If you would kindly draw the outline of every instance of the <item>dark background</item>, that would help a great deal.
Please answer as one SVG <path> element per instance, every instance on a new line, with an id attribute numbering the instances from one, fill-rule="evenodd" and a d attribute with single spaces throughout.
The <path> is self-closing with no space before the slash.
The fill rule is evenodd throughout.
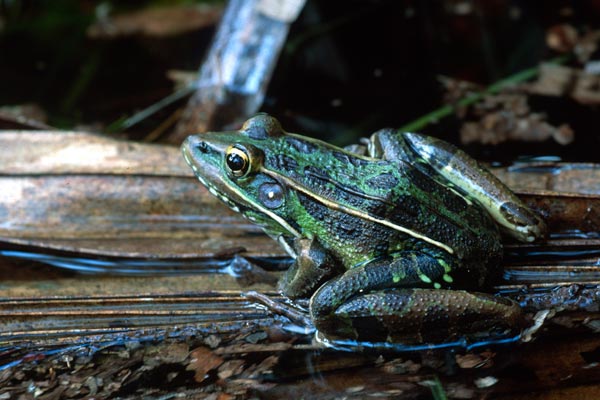
<path id="1" fill-rule="evenodd" d="M 348 144 L 382 127 L 399 127 L 441 106 L 444 93 L 438 77 L 445 76 L 476 83 L 485 86 L 511 74 L 536 65 L 556 55 L 545 43 L 546 31 L 558 23 L 568 23 L 582 33 L 595 29 L 600 21 L 600 1 L 517 1 L 503 0 L 471 1 L 345 0 L 309 0 L 298 20 L 293 24 L 267 94 L 263 109 L 279 118 L 286 130 L 321 137 L 339 144 Z M 175 89 L 165 73 L 173 69 L 195 71 L 200 65 L 214 30 L 213 25 L 182 34 L 160 37 L 137 34 L 112 38 L 92 38 L 85 33 L 104 7 L 116 14 L 152 6 L 178 3 L 139 1 L 116 2 L 49 0 L 32 1 L 0 1 L 0 107 L 34 103 L 47 113 L 47 124 L 60 128 L 73 129 L 84 127 L 101 132 L 120 118 L 129 116 L 168 95 Z M 544 112 L 552 124 L 568 123 L 576 133 L 575 143 L 565 147 L 550 141 L 540 144 L 509 143 L 498 146 L 469 146 L 468 151 L 481 158 L 506 161 L 522 155 L 537 156 L 555 155 L 570 161 L 596 161 L 599 141 L 596 107 L 577 104 L 569 99 L 531 96 L 529 103 L 534 110 Z M 139 139 L 166 119 L 175 109 L 186 104 L 184 99 L 128 130 L 128 138 Z M 424 129 L 426 133 L 457 142 L 460 120 L 448 118 Z M 218 8 L 223 2 L 208 2 Z"/>

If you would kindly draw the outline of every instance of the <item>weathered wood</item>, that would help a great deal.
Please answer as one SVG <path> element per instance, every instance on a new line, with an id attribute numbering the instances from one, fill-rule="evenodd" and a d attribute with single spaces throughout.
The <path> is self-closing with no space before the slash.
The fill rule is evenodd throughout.
<path id="1" fill-rule="evenodd" d="M 539 164 L 495 171 L 521 194 L 522 198 L 545 216 L 552 234 L 546 244 L 506 244 L 506 277 L 495 289 L 521 302 L 530 315 L 547 307 L 560 312 L 542 326 L 534 342 L 461 354 L 443 352 L 407 354 L 352 354 L 318 350 L 309 333 L 288 332 L 289 322 L 241 298 L 242 287 L 231 266 L 234 254 L 265 257 L 275 262 L 285 255 L 276 243 L 220 203 L 198 184 L 182 161 L 177 148 L 124 142 L 82 133 L 30 132 L 1 132 L 0 143 L 0 252 L 11 257 L 0 258 L 0 365 L 0 388 L 13 386 L 9 393 L 26 395 L 32 382 L 39 383 L 38 394 L 76 397 L 97 393 L 125 398 L 137 390 L 159 391 L 162 384 L 200 397 L 209 392 L 255 394 L 265 397 L 362 398 L 367 395 L 400 398 L 427 397 L 436 386 L 450 397 L 475 398 L 526 398 L 524 393 L 535 392 L 538 398 L 549 398 L 559 386 L 568 400 L 593 392 L 600 377 L 597 354 L 600 293 L 599 243 L 600 207 L 598 167 L 591 165 Z M 42 266 L 40 260 L 51 265 L 102 267 L 104 275 L 81 275 Z M 150 372 L 156 377 L 165 375 L 158 367 L 167 365 L 180 377 L 194 370 L 176 384 L 142 378 Z M 272 280 L 252 285 L 252 289 L 273 294 Z M 205 354 L 212 364 L 198 365 L 191 354 Z M 268 271 L 257 270 L 258 276 L 279 276 L 278 267 Z M 144 275 L 118 278 L 105 274 L 109 271 Z M 480 379 L 490 376 L 499 380 L 488 388 Z M 209 350 L 195 351 L 200 346 L 209 346 Z M 49 376 L 41 384 L 38 376 Z M 51 376 L 58 370 L 61 378 Z"/>

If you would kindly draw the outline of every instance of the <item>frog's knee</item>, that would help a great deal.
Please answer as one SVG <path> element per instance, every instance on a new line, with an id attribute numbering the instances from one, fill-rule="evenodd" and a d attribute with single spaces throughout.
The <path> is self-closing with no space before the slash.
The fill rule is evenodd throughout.
<path id="1" fill-rule="evenodd" d="M 455 146 L 450 143 L 440 139 L 416 133 L 410 133 L 408 132 L 403 134 L 404 140 L 408 143 L 410 147 L 418 156 L 426 161 L 432 166 L 437 169 L 441 169 L 453 164 L 457 156 L 460 158 L 469 157 Z"/>

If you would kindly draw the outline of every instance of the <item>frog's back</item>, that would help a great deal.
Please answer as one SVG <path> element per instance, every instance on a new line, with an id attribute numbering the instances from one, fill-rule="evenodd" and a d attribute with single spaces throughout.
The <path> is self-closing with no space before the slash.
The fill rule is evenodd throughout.
<path id="1" fill-rule="evenodd" d="M 471 198 L 459 188 L 450 186 L 443 178 L 431 171 L 414 167 L 404 162 L 394 162 L 405 179 L 405 184 L 410 185 L 412 196 L 408 199 L 406 191 L 400 186 L 391 195 L 396 206 L 395 213 L 389 216 L 390 220 L 408 224 L 412 221 L 419 221 L 418 225 L 413 223 L 412 228 L 437 242 L 447 245 L 458 260 L 461 268 L 455 272 L 458 281 L 464 282 L 475 281 L 477 285 L 484 285 L 490 279 L 495 279 L 498 273 L 503 251 L 499 229 L 485 209 L 475 200 Z M 412 219 L 406 218 L 407 210 L 412 210 L 416 213 Z"/>
<path id="2" fill-rule="evenodd" d="M 301 187 L 309 188 L 314 196 L 297 190 L 295 200 L 302 212 L 310 221 L 300 219 L 299 223 L 311 230 L 310 234 L 319 237 L 325 246 L 339 256 L 347 266 L 407 248 L 414 245 L 435 247 L 457 258 L 470 278 L 480 281 L 480 277 L 488 276 L 488 269 L 499 263 L 502 250 L 498 230 L 485 211 L 465 195 L 443 184 L 443 179 L 428 174 L 402 161 L 389 161 L 368 159 L 339 151 L 321 154 L 316 147 L 311 154 L 303 159 L 301 168 L 295 167 L 295 178 Z M 325 158 L 328 165 L 322 165 Z"/>

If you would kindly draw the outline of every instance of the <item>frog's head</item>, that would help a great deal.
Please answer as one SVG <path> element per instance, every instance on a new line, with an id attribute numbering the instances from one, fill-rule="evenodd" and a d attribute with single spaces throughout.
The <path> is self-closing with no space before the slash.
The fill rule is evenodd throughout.
<path id="1" fill-rule="evenodd" d="M 285 135 L 279 123 L 276 119 L 265 114 L 260 114 L 248 120 L 239 131 L 213 132 L 189 136 L 182 145 L 182 151 L 185 159 L 203 185 L 213 194 L 227 204 L 230 208 L 263 227 L 266 232 L 273 236 L 300 237 L 300 232 L 294 220 L 290 218 L 286 206 L 286 188 L 284 184 L 266 172 L 264 167 L 265 153 L 269 154 L 276 153 L 278 139 Z"/>

